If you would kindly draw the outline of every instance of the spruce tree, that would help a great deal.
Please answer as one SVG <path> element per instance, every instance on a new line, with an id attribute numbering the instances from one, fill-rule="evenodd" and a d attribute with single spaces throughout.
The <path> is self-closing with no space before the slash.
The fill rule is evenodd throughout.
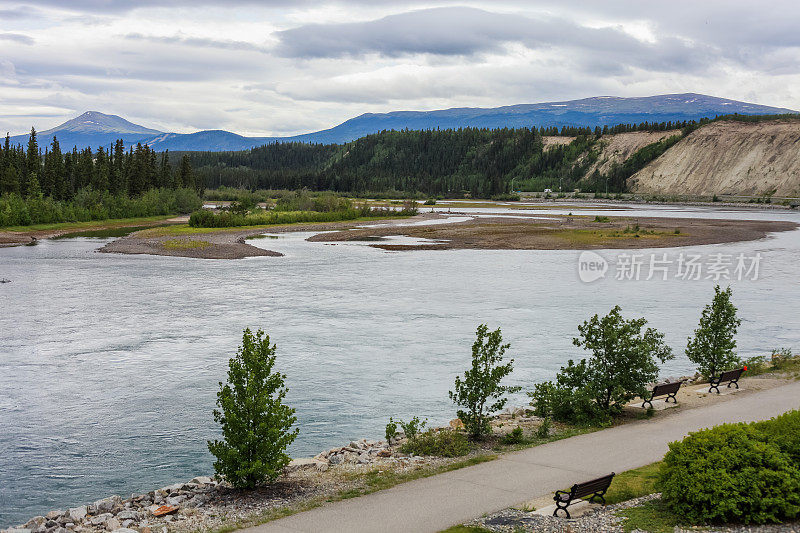
<path id="1" fill-rule="evenodd" d="M 260 329 L 254 336 L 249 328 L 244 330 L 242 344 L 235 357 L 230 359 L 227 384 L 219 383 L 220 389 L 217 395 L 217 408 L 213 412 L 215 421 L 221 425 L 222 440 L 208 441 L 208 449 L 216 458 L 214 465 L 216 473 L 236 487 L 249 489 L 274 481 L 283 471 L 291 459 L 285 454 L 287 448 L 295 439 L 299 430 L 291 427 L 296 421 L 295 410 L 283 403 L 286 395 L 285 376 L 274 369 L 276 358 L 276 345 L 270 346 L 270 338 Z"/>
<path id="2" fill-rule="evenodd" d="M 180 168 L 179 173 L 179 180 L 180 187 L 187 188 L 195 188 L 195 180 L 188 154 L 184 154 L 181 160 Z"/>
<path id="3" fill-rule="evenodd" d="M 694 332 L 694 336 L 688 338 L 686 354 L 689 359 L 698 365 L 699 372 L 707 379 L 742 363 L 735 353 L 736 341 L 734 337 L 741 322 L 737 315 L 737 309 L 731 301 L 732 291 L 730 287 L 724 290 L 717 284 L 712 303 L 706 306 L 702 313 L 698 328 Z"/>

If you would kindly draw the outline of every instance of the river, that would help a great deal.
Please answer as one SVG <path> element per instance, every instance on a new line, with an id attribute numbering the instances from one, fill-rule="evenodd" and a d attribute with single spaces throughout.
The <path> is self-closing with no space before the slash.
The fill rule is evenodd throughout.
<path id="1" fill-rule="evenodd" d="M 278 347 L 278 367 L 287 374 L 288 402 L 296 408 L 300 433 L 290 451 L 293 456 L 306 456 L 360 437 L 381 438 L 388 418 L 428 417 L 433 424 L 445 423 L 456 415 L 447 395 L 455 376 L 466 368 L 477 324 L 501 327 L 516 366 L 509 382 L 530 389 L 534 383 L 550 379 L 567 360 L 583 355 L 572 343 L 578 323 L 619 303 L 627 317 L 644 316 L 664 334 L 678 356 L 662 368 L 665 377 L 689 372 L 692 367 L 682 350 L 713 290 L 714 280 L 669 278 L 615 279 L 621 259 L 616 251 L 597 251 L 610 265 L 605 277 L 588 284 L 578 279 L 578 251 L 490 251 L 478 250 L 387 252 L 363 245 L 310 243 L 295 235 L 250 241 L 286 255 L 229 261 L 94 253 L 109 239 L 80 238 L 42 241 L 38 245 L 0 249 L 0 277 L 12 280 L 0 286 L 0 445 L 0 524 L 1 528 L 51 510 L 85 503 L 109 495 L 144 491 L 213 471 L 205 442 L 218 434 L 211 415 L 218 386 L 246 327 L 265 329 Z M 800 230 L 775 234 L 760 241 L 694 247 L 689 250 L 707 258 L 719 253 L 750 258 L 760 254 L 758 277 L 730 281 L 743 322 L 738 337 L 740 355 L 768 354 L 775 347 L 800 347 L 799 310 Z M 634 206 L 626 211 L 603 210 L 596 213 L 655 216 L 800 220 L 798 212 L 715 208 Z M 519 213 L 510 209 L 473 208 L 467 214 Z M 537 209 L 536 214 L 569 213 L 568 205 L 550 211 Z M 658 249 L 674 260 L 685 249 Z M 522 405 L 527 399 L 520 393 L 511 403 Z M 646 261 L 652 251 L 640 250 Z"/>

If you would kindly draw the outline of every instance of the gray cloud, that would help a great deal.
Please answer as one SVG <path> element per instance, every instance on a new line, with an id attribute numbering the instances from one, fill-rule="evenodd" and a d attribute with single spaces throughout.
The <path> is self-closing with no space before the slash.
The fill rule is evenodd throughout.
<path id="1" fill-rule="evenodd" d="M 589 28 L 562 18 L 553 17 L 531 18 L 518 15 L 494 13 L 480 9 L 464 7 L 442 7 L 409 12 L 365 22 L 334 24 L 313 24 L 276 32 L 279 43 L 276 53 L 293 58 L 320 58 L 361 57 L 372 53 L 391 58 L 414 54 L 469 56 L 484 53 L 501 53 L 506 43 L 521 43 L 531 49 L 546 49 L 561 48 L 579 51 L 578 61 L 590 65 L 598 61 L 607 66 L 601 70 L 609 73 L 620 72 L 631 66 L 657 71 L 692 70 L 704 67 L 711 60 L 709 47 L 669 37 L 650 45 L 625 33 L 619 28 Z"/>
<path id="2" fill-rule="evenodd" d="M 165 44 L 176 44 L 197 47 L 215 48 L 225 50 L 230 50 L 253 51 L 261 53 L 268 53 L 269 49 L 249 42 L 232 40 L 220 40 L 205 38 L 191 37 L 179 35 L 169 36 L 150 36 L 137 33 L 132 33 L 124 36 L 124 38 L 131 40 Z"/>
<path id="3" fill-rule="evenodd" d="M 27 35 L 15 33 L 0 33 L 0 40 L 5 40 L 27 45 L 32 45 L 36 42 L 33 38 Z"/>

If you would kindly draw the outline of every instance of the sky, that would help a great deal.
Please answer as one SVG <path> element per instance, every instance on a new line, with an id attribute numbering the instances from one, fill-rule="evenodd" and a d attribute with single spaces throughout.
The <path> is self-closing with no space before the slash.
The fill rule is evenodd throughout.
<path id="1" fill-rule="evenodd" d="M 16 2 L 0 0 L 0 129 L 16 134 L 47 129 L 89 110 L 118 115 L 149 128 L 184 133 L 205 129 L 224 129 L 246 135 L 284 136 L 327 128 L 366 112 L 496 106 L 572 99 L 602 95 L 631 96 L 692 92 L 800 110 L 800 4 L 796 0 L 761 2 L 749 0 L 570 0 L 453 2 L 256 0 L 181 0 L 176 2 L 145 0 L 35 0 Z"/>

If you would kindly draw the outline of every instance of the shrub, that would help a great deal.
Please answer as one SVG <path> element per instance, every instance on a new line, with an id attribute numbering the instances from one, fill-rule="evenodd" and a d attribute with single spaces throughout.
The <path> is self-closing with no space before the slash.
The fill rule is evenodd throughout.
<path id="1" fill-rule="evenodd" d="M 428 431 L 416 435 L 408 440 L 400 449 L 405 453 L 416 455 L 423 455 L 449 457 L 456 457 L 466 455 L 470 450 L 470 446 L 466 436 L 462 433 L 448 429 L 443 429 L 439 430 L 429 429 Z"/>
<path id="2" fill-rule="evenodd" d="M 768 371 L 770 367 L 770 364 L 767 360 L 765 356 L 753 356 L 744 360 L 743 366 L 747 369 L 749 375 L 758 375 Z"/>
<path id="3" fill-rule="evenodd" d="M 763 432 L 769 439 L 773 443 L 790 456 L 796 465 L 800 468 L 800 410 L 794 410 L 766 421 L 757 422 L 753 424 L 755 428 Z"/>
<path id="4" fill-rule="evenodd" d="M 427 419 L 421 421 L 418 416 L 414 416 L 409 422 L 405 422 L 401 420 L 398 421 L 403 430 L 404 435 L 408 439 L 412 439 L 418 435 L 421 430 L 425 427 L 427 423 Z"/>
<path id="5" fill-rule="evenodd" d="M 431 198 L 431 199 L 426 200 L 424 203 L 424 205 L 436 205 L 436 199 Z"/>
<path id="6" fill-rule="evenodd" d="M 549 418 L 544 418 L 541 423 L 537 428 L 536 433 L 536 437 L 542 439 L 549 437 L 550 434 L 551 422 Z"/>
<path id="7" fill-rule="evenodd" d="M 517 391 L 521 388 L 501 385 L 502 380 L 513 371 L 513 359 L 505 364 L 501 364 L 505 351 L 511 344 L 502 344 L 502 336 L 500 328 L 490 333 L 486 325 L 482 324 L 476 330 L 476 339 L 472 347 L 472 365 L 464 374 L 464 380 L 458 375 L 455 380 L 455 391 L 450 391 L 449 395 L 455 404 L 464 408 L 458 410 L 457 414 L 472 437 L 478 439 L 490 432 L 489 418 L 492 413 L 502 409 L 506 402 L 505 394 Z"/>
<path id="8" fill-rule="evenodd" d="M 607 424 L 610 420 L 610 415 L 602 409 L 595 401 L 587 388 L 573 388 L 554 382 L 536 383 L 533 391 L 528 393 L 536 415 L 546 420 L 551 419 L 579 426 L 591 426 Z"/>
<path id="9" fill-rule="evenodd" d="M 758 523 L 777 522 L 797 516 L 800 512 L 800 469 L 761 431 L 750 425 L 742 424 L 728 424 L 690 434 L 683 441 L 670 443 L 659 477 L 659 486 L 663 498 L 677 514 L 696 524 L 732 522 L 741 523 Z"/>
<path id="10" fill-rule="evenodd" d="M 220 389 L 217 395 L 217 408 L 213 412 L 215 421 L 221 425 L 223 440 L 208 441 L 208 449 L 216 458 L 214 467 L 217 474 L 238 488 L 251 488 L 274 481 L 291 461 L 285 451 L 297 436 L 298 429 L 290 429 L 296 420 L 294 409 L 282 403 L 287 393 L 284 375 L 274 370 L 276 345 L 270 346 L 270 338 L 260 329 L 254 336 L 249 329 L 245 329 L 241 346 L 235 357 L 230 359 L 227 384 L 219 383 Z"/>
<path id="11" fill-rule="evenodd" d="M 787 348 L 781 348 L 779 349 L 773 349 L 771 353 L 771 361 L 774 368 L 780 370 L 784 368 L 790 364 L 794 359 L 791 349 Z"/>
<path id="12" fill-rule="evenodd" d="M 606 216 L 599 216 L 599 215 L 595 217 L 594 221 L 600 223 L 606 223 L 610 222 L 610 218 Z"/>
<path id="13" fill-rule="evenodd" d="M 397 428 L 398 430 L 398 423 L 394 422 L 392 417 L 390 417 L 389 421 L 386 426 L 385 431 L 385 438 L 388 443 L 397 437 L 398 433 Z"/>
<path id="14" fill-rule="evenodd" d="M 518 444 L 524 442 L 524 433 L 522 427 L 517 427 L 503 437 L 502 442 L 506 444 Z"/>
<path id="15" fill-rule="evenodd" d="M 697 364 L 699 372 L 707 379 L 742 363 L 735 353 L 736 342 L 734 336 L 741 321 L 736 315 L 737 309 L 731 302 L 732 291 L 730 287 L 724 290 L 717 285 L 712 303 L 704 308 L 698 327 L 694 333 L 694 337 L 689 337 L 686 352 L 687 357 L 693 362 Z"/>

